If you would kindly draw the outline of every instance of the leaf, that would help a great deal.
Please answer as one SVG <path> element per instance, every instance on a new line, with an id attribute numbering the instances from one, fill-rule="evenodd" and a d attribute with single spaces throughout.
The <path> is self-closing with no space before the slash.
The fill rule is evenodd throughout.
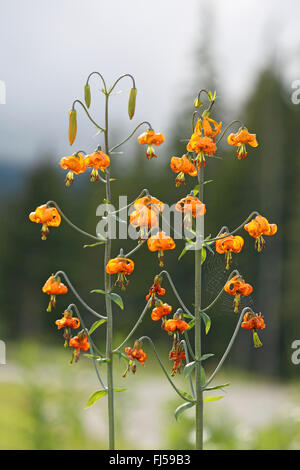
<path id="1" fill-rule="evenodd" d="M 96 360 L 101 359 L 101 356 L 92 354 L 85 353 L 87 354 L 84 354 L 84 356 L 91 359 L 95 359 Z"/>
<path id="2" fill-rule="evenodd" d="M 180 260 L 188 250 L 194 249 L 194 245 L 196 244 L 192 243 L 187 245 L 186 245 L 184 249 L 182 251 L 178 258 L 178 260 Z"/>
<path id="3" fill-rule="evenodd" d="M 201 266 L 205 261 L 207 253 L 206 252 L 206 248 L 202 247 L 201 252 Z"/>
<path id="4" fill-rule="evenodd" d="M 194 327 L 195 323 L 195 319 L 192 320 L 192 321 L 188 323 L 188 330 L 192 329 Z"/>
<path id="5" fill-rule="evenodd" d="M 194 403 L 185 403 L 176 408 L 175 412 L 174 413 L 176 421 L 180 415 L 185 411 L 190 408 L 194 406 Z"/>
<path id="6" fill-rule="evenodd" d="M 223 396 L 211 396 L 209 397 L 205 397 L 203 400 L 203 402 L 210 402 L 217 401 L 225 397 Z"/>
<path id="7" fill-rule="evenodd" d="M 106 322 L 106 319 L 100 319 L 102 320 L 95 321 L 91 327 L 89 331 L 89 335 L 90 335 L 101 325 Z"/>
<path id="8" fill-rule="evenodd" d="M 213 180 L 207 180 L 203 182 L 203 184 L 207 184 L 211 182 L 213 182 Z"/>
<path id="9" fill-rule="evenodd" d="M 205 324 L 205 331 L 207 335 L 209 331 L 211 326 L 211 320 L 209 316 L 204 312 L 200 312 L 200 314 Z"/>
<path id="10" fill-rule="evenodd" d="M 99 390 L 95 392 L 90 396 L 86 405 L 85 408 L 86 409 L 93 405 L 95 403 L 101 398 L 105 396 L 107 394 L 107 390 Z"/>
<path id="11" fill-rule="evenodd" d="M 92 290 L 91 293 L 97 293 L 104 294 L 105 296 L 106 292 L 104 290 L 98 289 L 94 289 L 96 290 Z"/>
<path id="12" fill-rule="evenodd" d="M 93 244 L 84 245 L 83 248 L 94 247 L 99 245 L 104 244 L 107 242 L 103 240 L 103 241 L 98 242 Z"/>
<path id="13" fill-rule="evenodd" d="M 118 294 L 114 293 L 112 293 L 108 294 L 108 295 L 113 302 L 116 303 L 123 311 L 124 307 L 123 301 L 122 299 Z"/>
<path id="14" fill-rule="evenodd" d="M 191 314 L 187 313 L 184 313 L 184 317 L 186 318 L 193 319 L 194 318 Z"/>
<path id="15" fill-rule="evenodd" d="M 180 390 L 179 391 L 183 396 L 189 400 L 194 400 L 194 398 L 188 393 L 184 391 Z"/>
<path id="16" fill-rule="evenodd" d="M 216 386 L 204 388 L 206 389 L 203 391 L 209 391 L 213 390 L 222 389 L 225 387 L 229 386 L 230 384 L 231 383 L 228 383 L 220 385 Z"/>
<path id="17" fill-rule="evenodd" d="M 127 389 L 125 388 L 114 388 L 113 391 L 116 392 L 120 392 L 127 391 Z"/>
<path id="18" fill-rule="evenodd" d="M 183 373 L 184 377 L 188 377 L 191 374 L 195 367 L 196 363 L 197 362 L 193 361 L 185 365 Z"/>
<path id="19" fill-rule="evenodd" d="M 211 353 L 208 354 L 203 354 L 205 355 L 201 356 L 200 361 L 204 361 L 209 358 L 215 355 Z"/>
<path id="20" fill-rule="evenodd" d="M 104 197 L 103 202 L 108 205 L 111 203 L 106 199 Z M 103 216 L 103 218 L 104 218 L 104 217 Z"/>
<path id="21" fill-rule="evenodd" d="M 196 185 L 193 189 L 192 191 L 195 197 L 199 192 L 199 185 Z"/>

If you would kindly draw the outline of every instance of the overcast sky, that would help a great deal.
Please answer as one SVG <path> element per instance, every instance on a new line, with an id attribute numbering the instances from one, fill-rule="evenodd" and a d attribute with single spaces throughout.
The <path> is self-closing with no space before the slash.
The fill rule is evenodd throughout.
<path id="1" fill-rule="evenodd" d="M 213 0 L 203 2 L 199 0 L 110 0 L 2 0 L 0 23 L 0 79 L 6 83 L 6 105 L 0 105 L 0 161 L 18 159 L 20 163 L 32 161 L 46 149 L 60 156 L 71 153 L 67 140 L 67 114 L 74 98 L 82 96 L 84 82 L 89 72 L 96 70 L 101 71 L 109 82 L 123 73 L 130 72 L 136 76 L 138 92 L 137 110 L 134 123 L 146 119 L 151 121 L 156 129 L 167 133 L 176 118 L 190 77 L 195 72 L 195 57 L 199 35 L 208 7 L 215 22 L 212 34 L 207 37 L 213 52 L 212 57 L 227 97 L 238 102 L 250 93 L 257 73 L 271 58 L 280 64 L 287 84 L 300 78 L 299 54 L 300 48 L 299 20 L 300 4 L 297 0 L 273 1 L 251 0 Z M 112 97 L 112 117 L 118 125 L 123 118 L 125 122 L 124 135 L 133 124 L 127 121 L 126 106 L 129 81 L 122 84 L 123 94 Z M 95 131 L 87 125 L 83 112 L 79 112 L 78 145 L 89 151 L 95 147 Z M 91 107 L 101 124 L 101 97 L 97 90 L 101 87 L 95 78 L 92 87 L 96 104 Z"/>

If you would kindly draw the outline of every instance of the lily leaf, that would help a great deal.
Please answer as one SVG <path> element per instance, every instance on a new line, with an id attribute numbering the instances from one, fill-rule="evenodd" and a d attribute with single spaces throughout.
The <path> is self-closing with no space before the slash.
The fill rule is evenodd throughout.
<path id="1" fill-rule="evenodd" d="M 194 398 L 188 393 L 184 391 L 180 390 L 178 391 L 186 398 L 190 400 L 194 400 Z"/>
<path id="2" fill-rule="evenodd" d="M 192 320 L 192 321 L 188 323 L 188 330 L 192 329 L 194 327 L 195 323 L 195 319 Z"/>
<path id="3" fill-rule="evenodd" d="M 206 389 L 203 391 L 209 391 L 213 390 L 222 389 L 225 387 L 229 386 L 230 384 L 231 383 L 228 383 L 220 385 L 216 386 L 204 388 Z"/>
<path id="4" fill-rule="evenodd" d="M 103 241 L 96 242 L 98 243 L 84 245 L 83 248 L 94 247 L 99 245 L 104 244 L 107 242 L 103 240 Z"/>
<path id="5" fill-rule="evenodd" d="M 107 394 L 107 390 L 99 390 L 95 392 L 90 396 L 86 405 L 85 408 L 86 409 L 93 405 L 95 403 L 101 398 L 105 396 Z"/>
<path id="6" fill-rule="evenodd" d="M 97 293 L 104 294 L 105 296 L 106 292 L 104 290 L 98 289 L 94 289 L 96 290 L 92 290 L 91 293 Z"/>
<path id="7" fill-rule="evenodd" d="M 215 355 L 211 353 L 207 354 L 205 354 L 201 356 L 200 361 L 204 361 L 209 358 Z"/>
<path id="8" fill-rule="evenodd" d="M 207 253 L 206 252 L 206 248 L 202 247 L 201 252 L 201 265 L 205 262 Z"/>
<path id="9" fill-rule="evenodd" d="M 89 335 L 90 335 L 101 325 L 106 322 L 106 319 L 100 319 L 102 320 L 95 321 L 91 327 L 89 331 Z"/>
<path id="10" fill-rule="evenodd" d="M 128 364 L 130 360 L 127 355 L 123 353 L 120 351 L 114 351 L 113 354 L 117 354 L 119 358 L 119 360 L 124 359 L 126 362 Z"/>
<path id="11" fill-rule="evenodd" d="M 184 367 L 184 369 L 183 373 L 184 377 L 188 377 L 192 372 L 194 369 L 196 364 L 195 361 L 193 361 L 189 363 Z"/>
<path id="12" fill-rule="evenodd" d="M 203 402 L 210 402 L 217 401 L 225 397 L 223 396 L 211 396 L 209 397 L 205 397 L 203 400 Z"/>
<path id="13" fill-rule="evenodd" d="M 206 377 L 204 368 L 201 366 L 201 385 L 204 385 L 206 381 Z"/>
<path id="14" fill-rule="evenodd" d="M 122 299 L 118 294 L 114 293 L 110 293 L 109 296 L 111 300 L 115 303 L 123 310 L 124 308 L 123 300 Z"/>
<path id="15" fill-rule="evenodd" d="M 175 412 L 174 413 L 176 421 L 180 415 L 185 411 L 190 408 L 194 406 L 194 403 L 185 403 L 176 408 Z"/>
<path id="16" fill-rule="evenodd" d="M 211 326 L 211 320 L 209 316 L 204 312 L 200 312 L 200 313 L 205 325 L 205 331 L 207 335 L 209 331 Z"/>
<path id="17" fill-rule="evenodd" d="M 127 391 L 127 389 L 125 388 L 114 388 L 114 390 L 113 388 L 114 392 L 120 392 Z"/>

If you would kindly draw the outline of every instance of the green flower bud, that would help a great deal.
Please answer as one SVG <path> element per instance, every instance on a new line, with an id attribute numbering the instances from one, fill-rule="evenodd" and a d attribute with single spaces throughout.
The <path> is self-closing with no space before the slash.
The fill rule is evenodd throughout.
<path id="1" fill-rule="evenodd" d="M 89 108 L 91 103 L 91 96 L 90 85 L 88 84 L 86 84 L 84 88 L 84 93 L 85 101 L 87 108 Z"/>
<path id="2" fill-rule="evenodd" d="M 130 120 L 132 119 L 134 115 L 136 102 L 137 88 L 131 88 L 129 96 L 128 107 L 128 113 Z"/>
<path id="3" fill-rule="evenodd" d="M 77 131 L 77 113 L 75 109 L 73 109 L 69 111 L 69 141 L 70 145 L 72 145 L 76 137 Z"/>

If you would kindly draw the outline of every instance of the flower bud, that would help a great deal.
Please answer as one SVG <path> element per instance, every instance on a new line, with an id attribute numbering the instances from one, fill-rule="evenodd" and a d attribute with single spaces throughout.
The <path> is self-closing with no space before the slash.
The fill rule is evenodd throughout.
<path id="1" fill-rule="evenodd" d="M 90 85 L 88 84 L 86 84 L 84 88 L 84 93 L 85 101 L 87 108 L 89 108 L 91 103 L 91 96 Z"/>
<path id="2" fill-rule="evenodd" d="M 75 109 L 73 109 L 69 111 L 69 141 L 70 145 L 72 145 L 76 137 L 77 131 L 77 113 Z"/>
<path id="3" fill-rule="evenodd" d="M 128 107 L 128 113 L 130 120 L 133 118 L 135 112 L 136 98 L 137 92 L 137 88 L 131 88 L 129 96 Z"/>
<path id="4" fill-rule="evenodd" d="M 195 108 L 199 108 L 199 107 L 203 106 L 203 104 L 199 98 L 198 96 L 194 101 L 194 106 Z"/>

